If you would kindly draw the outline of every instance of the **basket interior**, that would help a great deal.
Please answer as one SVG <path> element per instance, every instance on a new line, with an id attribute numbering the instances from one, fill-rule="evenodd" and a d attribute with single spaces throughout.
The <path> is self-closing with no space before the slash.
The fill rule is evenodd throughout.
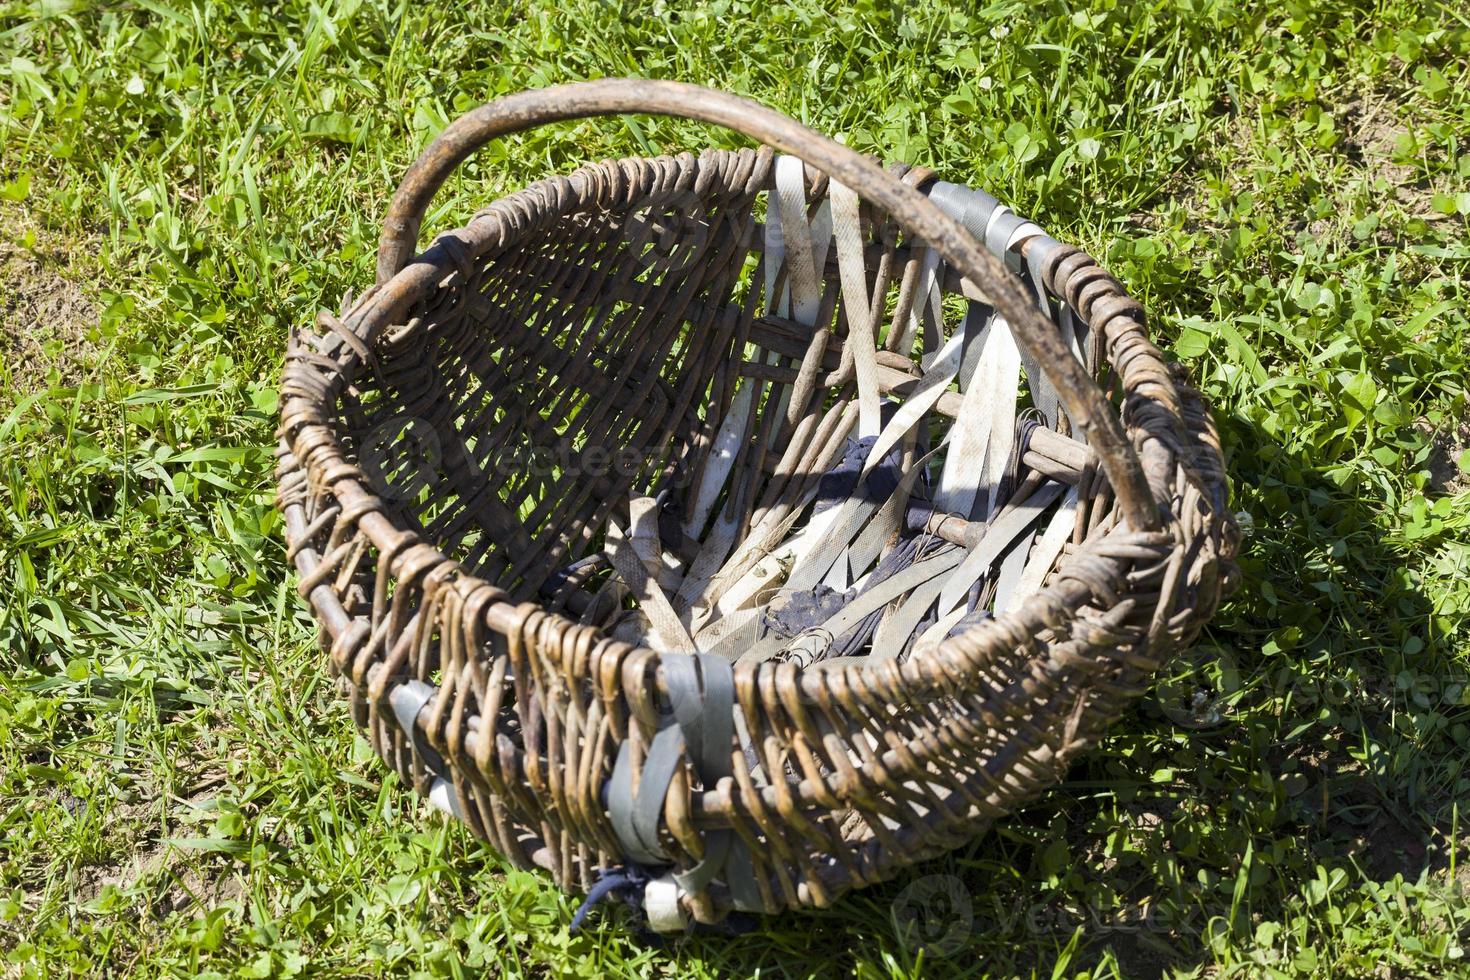
<path id="1" fill-rule="evenodd" d="M 839 202 L 825 179 L 761 149 L 603 163 L 497 201 L 489 211 L 518 230 L 486 244 L 478 219 L 454 234 L 469 254 L 378 348 L 376 365 L 341 397 L 344 441 L 400 525 L 413 528 L 468 570 L 508 591 L 653 649 L 718 652 L 735 659 L 792 658 L 804 664 L 842 656 L 908 657 L 1036 592 L 1068 549 L 1113 518 L 1109 491 L 1087 446 L 1074 438 L 1051 390 L 978 291 L 869 205 Z M 911 173 L 907 178 L 952 212 L 989 208 L 987 242 L 1031 282 L 1021 248 L 1040 231 L 982 196 Z M 1080 317 L 1040 291 L 1037 296 L 1078 357 L 1096 372 L 1099 354 Z"/>

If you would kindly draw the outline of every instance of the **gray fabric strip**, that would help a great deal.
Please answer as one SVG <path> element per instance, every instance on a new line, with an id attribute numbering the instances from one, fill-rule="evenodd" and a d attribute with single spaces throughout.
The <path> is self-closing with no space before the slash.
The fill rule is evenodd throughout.
<path id="1" fill-rule="evenodd" d="M 675 873 L 674 877 L 679 886 L 687 891 L 695 892 L 703 888 L 721 872 L 726 870 L 731 848 L 733 832 L 729 830 L 713 831 L 704 835 L 706 849 L 704 858 L 687 872 Z"/>
<path id="2" fill-rule="evenodd" d="M 671 653 L 660 656 L 659 663 L 670 704 L 672 717 L 682 730 L 692 759 L 699 766 L 703 737 L 702 721 L 699 716 L 702 701 L 699 680 L 699 674 L 694 656 L 680 653 Z"/>
<path id="3" fill-rule="evenodd" d="M 612 775 L 609 781 L 607 805 L 612 828 L 626 857 L 635 862 L 648 865 L 658 864 L 663 861 L 664 855 L 652 853 L 643 846 L 633 825 L 633 801 L 631 763 L 631 744 L 626 739 L 620 747 Z"/>
<path id="4" fill-rule="evenodd" d="M 665 683 L 675 720 L 683 731 L 695 766 L 705 787 L 710 790 L 720 779 L 732 774 L 731 750 L 734 727 L 733 715 L 734 699 L 733 669 L 726 659 L 706 654 L 692 655 L 674 654 L 661 657 Z"/>
<path id="5" fill-rule="evenodd" d="M 447 773 L 442 756 L 429 744 L 417 725 L 418 716 L 427 705 L 438 693 L 437 688 L 421 680 L 412 679 L 394 686 L 390 691 L 388 698 L 395 720 L 399 727 L 409 738 L 431 773 L 437 777 L 443 778 Z"/>
<path id="6" fill-rule="evenodd" d="M 635 796 L 631 788 L 631 755 L 628 741 L 621 746 L 608 789 L 608 809 L 615 835 L 629 860 L 646 865 L 668 864 L 669 857 L 657 838 L 668 788 L 686 750 L 704 789 L 712 789 L 733 771 L 731 755 L 735 730 L 733 669 L 727 660 L 711 654 L 664 654 L 660 660 L 671 711 L 651 742 Z M 735 876 L 729 887 L 738 909 L 760 910 L 759 892 L 745 887 L 745 879 L 754 884 L 749 854 L 736 840 L 732 830 L 707 833 L 705 857 L 694 867 L 673 877 L 682 889 L 697 892 L 723 872 Z"/>
<path id="7" fill-rule="evenodd" d="M 725 881 L 731 895 L 733 905 L 737 910 L 752 912 L 764 911 L 764 906 L 755 876 L 752 860 L 745 841 L 732 833 L 732 841 L 726 861 Z"/>
<path id="8" fill-rule="evenodd" d="M 1061 402 L 1058 392 L 1042 370 L 1040 364 L 1022 349 L 1022 363 L 1032 391 L 1033 403 L 1043 415 L 1047 428 L 1056 428 L 1061 414 Z M 1029 282 L 1036 293 L 1038 305 L 1044 314 L 1051 316 L 1051 305 L 1047 296 L 1041 273 L 1045 258 L 1059 244 L 1048 236 L 1042 235 L 1033 238 L 1027 259 L 1027 267 L 1022 274 Z M 1068 347 L 1076 353 L 1077 349 L 1075 339 L 1063 331 Z"/>
<path id="9" fill-rule="evenodd" d="M 988 249 L 998 257 L 1004 260 L 1011 271 L 1019 271 L 1021 260 L 1019 254 L 1010 250 L 1009 246 L 1012 236 L 1018 228 L 1027 223 L 1026 219 L 1009 210 L 995 216 L 987 229 L 985 241 Z"/>
<path id="10" fill-rule="evenodd" d="M 995 210 L 1000 206 L 997 198 L 987 192 L 944 181 L 935 181 L 929 191 L 929 198 L 950 216 L 966 227 L 970 232 L 983 240 L 986 228 Z"/>
<path id="11" fill-rule="evenodd" d="M 658 831 L 666 798 L 666 791 L 685 749 L 685 733 L 677 726 L 671 725 L 655 733 L 646 757 L 631 815 L 631 826 L 637 840 L 647 854 L 655 856 L 655 860 L 647 863 L 667 863 L 667 856 L 658 840 Z"/>
<path id="12" fill-rule="evenodd" d="M 1049 310 L 1050 305 L 1048 300 L 1042 272 L 1046 260 L 1061 243 L 1045 233 L 1032 238 L 1027 258 L 1028 270 L 1033 287 L 1037 294 L 1038 303 L 1044 312 Z"/>
<path id="13" fill-rule="evenodd" d="M 961 392 L 967 391 L 974 378 L 986 339 L 996 317 L 994 309 L 988 305 L 972 300 L 968 304 L 961 326 L 965 339 L 960 369 L 957 376 L 958 386 Z"/>
<path id="14" fill-rule="evenodd" d="M 395 718 L 400 729 L 418 744 L 417 716 L 436 693 L 436 688 L 420 680 L 413 679 L 394 686 L 389 693 L 389 699 Z"/>
<path id="15" fill-rule="evenodd" d="M 669 658 L 664 658 L 665 680 L 675 719 L 683 729 L 703 787 L 708 790 L 733 773 L 732 742 L 735 731 L 734 717 L 735 695 L 732 666 L 728 660 L 714 655 L 701 654 L 690 657 L 675 657 L 672 673 Z M 749 876 L 750 857 L 730 829 L 706 834 L 706 853 L 700 863 L 687 872 L 675 875 L 675 880 L 686 890 L 699 891 L 722 872 L 730 879 L 732 857 L 737 864 L 743 862 Z M 748 911 L 760 907 L 758 895 L 755 906 L 741 905 L 733 883 L 731 889 L 737 908 Z"/>

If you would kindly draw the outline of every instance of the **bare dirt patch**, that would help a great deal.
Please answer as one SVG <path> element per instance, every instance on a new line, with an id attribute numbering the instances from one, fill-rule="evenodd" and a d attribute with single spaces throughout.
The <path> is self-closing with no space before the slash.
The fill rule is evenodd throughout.
<path id="1" fill-rule="evenodd" d="M 1394 161 L 1395 144 L 1407 131 L 1395 113 L 1396 99 L 1389 93 L 1367 93 L 1343 103 L 1338 111 L 1344 135 L 1341 150 L 1351 162 L 1385 181 L 1392 189 L 1396 201 L 1409 213 L 1429 212 L 1434 190 L 1428 182 L 1419 177 L 1412 166 Z"/>
<path id="2" fill-rule="evenodd" d="M 91 359 L 92 349 L 86 335 L 98 320 L 98 311 L 79 281 L 78 261 L 86 254 L 85 243 L 42 229 L 18 206 L 10 205 L 0 209 L 0 273 L 0 358 L 12 392 L 23 394 L 43 388 L 53 367 L 64 385 L 74 385 Z"/>
<path id="3" fill-rule="evenodd" d="M 82 904 L 94 901 L 110 886 L 120 891 L 137 893 L 154 916 L 164 916 L 194 907 L 213 908 L 224 902 L 237 900 L 245 894 L 241 881 L 217 860 L 204 860 L 157 842 L 150 842 L 132 856 L 113 864 L 91 866 L 83 870 L 78 880 L 77 897 Z"/>
<path id="4" fill-rule="evenodd" d="M 1470 475 L 1461 470 L 1458 462 L 1461 455 L 1470 449 L 1470 418 L 1455 423 L 1447 424 L 1435 430 L 1427 420 L 1422 420 L 1415 426 L 1431 438 L 1431 448 L 1427 463 L 1430 475 L 1427 488 L 1430 493 L 1438 495 L 1451 495 L 1470 489 Z"/>
<path id="5" fill-rule="evenodd" d="M 173 846 L 153 836 L 147 828 L 152 822 L 146 803 L 121 806 L 111 820 L 137 828 L 132 847 L 104 862 L 86 865 L 78 869 L 73 878 L 76 901 L 83 905 L 98 900 L 109 887 L 132 895 L 135 900 L 141 900 L 152 915 L 161 917 L 196 906 L 207 908 L 240 898 L 245 892 L 239 877 L 230 873 L 227 861 L 215 855 L 203 855 Z"/>

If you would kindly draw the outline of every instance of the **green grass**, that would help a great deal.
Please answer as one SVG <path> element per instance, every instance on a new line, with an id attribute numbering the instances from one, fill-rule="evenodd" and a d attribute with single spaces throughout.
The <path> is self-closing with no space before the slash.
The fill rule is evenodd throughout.
<path id="1" fill-rule="evenodd" d="M 993 4 L 965 16 L 922 5 L 715 2 L 691 14 L 667 2 L 420 5 L 348 0 L 240 7 L 183 0 L 136 0 L 103 6 L 47 0 L 0 9 L 0 975 L 637 975 L 768 974 L 1130 976 L 1469 976 L 1463 799 L 1470 799 L 1470 489 L 1466 395 L 1470 182 L 1470 21 L 1461 5 L 1374 3 Z M 662 949 L 639 944 L 609 915 L 578 937 L 565 928 L 574 903 L 540 877 L 515 871 L 419 803 L 374 762 L 334 694 L 285 565 L 270 476 L 275 383 L 287 329 L 370 282 L 377 222 L 399 174 L 448 118 L 500 93 L 606 73 L 674 77 L 752 95 L 880 156 L 917 161 L 992 192 L 1103 259 L 1147 306 L 1163 342 L 1188 363 L 1218 410 L 1239 508 L 1252 516 L 1242 588 L 1180 671 L 1046 797 L 953 857 L 819 914 L 786 917 L 742 938 L 695 937 Z M 429 225 L 443 227 L 505 190 L 590 158 L 733 140 L 693 124 L 638 119 L 564 124 L 482 152 L 435 204 Z M 1196 725 L 1176 702 L 1213 685 L 1222 696 Z M 925 936 L 903 928 L 915 909 L 931 912 Z"/>

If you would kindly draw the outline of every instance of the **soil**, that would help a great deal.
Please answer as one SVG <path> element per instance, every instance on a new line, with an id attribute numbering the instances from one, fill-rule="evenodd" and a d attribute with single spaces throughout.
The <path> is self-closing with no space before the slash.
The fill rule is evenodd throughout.
<path id="1" fill-rule="evenodd" d="M 1453 495 L 1470 489 L 1470 475 L 1461 470 L 1458 462 L 1461 455 L 1470 449 L 1470 419 L 1464 419 L 1456 423 L 1447 423 L 1435 431 L 1427 420 L 1422 420 L 1416 427 L 1427 434 L 1431 434 L 1432 443 L 1431 452 L 1427 462 L 1430 474 L 1427 489 L 1432 495 Z"/>
<path id="2" fill-rule="evenodd" d="M 1340 114 L 1344 138 L 1340 148 L 1349 160 L 1383 179 L 1392 190 L 1395 200 L 1410 214 L 1429 212 L 1434 190 L 1427 182 L 1417 177 L 1414 167 L 1392 161 L 1396 142 L 1406 131 L 1394 114 L 1394 100 L 1390 95 L 1369 93 L 1341 105 Z"/>
<path id="3" fill-rule="evenodd" d="M 20 204 L 0 206 L 0 306 L 0 380 L 8 374 L 10 393 L 21 396 L 45 388 L 54 369 L 62 386 L 78 384 L 93 352 L 88 335 L 98 322 L 98 310 L 81 284 L 77 257 L 90 254 L 86 244 L 37 227 Z"/>
<path id="4" fill-rule="evenodd" d="M 82 905 L 96 900 L 109 885 L 123 892 L 132 891 L 146 902 L 153 915 L 161 917 L 196 906 L 209 908 L 244 896 L 243 883 L 237 875 L 229 873 L 228 862 L 215 855 L 206 855 L 169 845 L 150 831 L 156 824 L 155 801 L 141 801 L 118 806 L 109 817 L 109 822 L 137 827 L 133 848 L 106 860 L 78 868 L 75 879 L 76 901 Z"/>

